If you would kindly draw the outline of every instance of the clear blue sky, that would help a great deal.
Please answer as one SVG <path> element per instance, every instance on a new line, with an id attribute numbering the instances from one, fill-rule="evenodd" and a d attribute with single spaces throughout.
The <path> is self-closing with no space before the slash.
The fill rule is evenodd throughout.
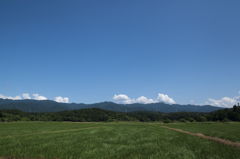
<path id="1" fill-rule="evenodd" d="M 179 104 L 205 104 L 207 101 L 212 104 L 208 99 L 212 99 L 216 102 L 221 102 L 225 96 L 231 100 L 239 101 L 240 77 L 240 1 L 236 0 L 229 1 L 213 0 L 191 1 L 167 0 L 163 1 L 155 0 L 151 1 L 143 0 L 77 0 L 73 1 L 53 0 L 42 0 L 38 1 L 28 0 L 0 0 L 0 95 L 5 96 L 20 96 L 24 93 L 28 93 L 33 100 L 32 94 L 38 94 L 52 100 L 59 96 L 69 98 L 69 103 L 93 103 L 105 101 L 113 101 L 114 95 L 127 95 L 131 100 L 143 96 L 149 99 L 157 100 L 159 93 L 167 96 Z"/>

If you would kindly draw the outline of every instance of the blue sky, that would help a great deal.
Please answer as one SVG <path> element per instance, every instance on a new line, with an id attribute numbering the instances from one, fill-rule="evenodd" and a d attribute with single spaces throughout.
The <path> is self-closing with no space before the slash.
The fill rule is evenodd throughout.
<path id="1" fill-rule="evenodd" d="M 206 1 L 171 1 L 123 0 L 119 1 L 105 0 L 64 1 L 44 0 L 39 1 L 25 0 L 0 0 L 0 98 L 28 98 L 28 94 L 31 99 L 45 99 L 56 100 L 60 102 L 91 103 L 110 101 L 122 103 L 131 103 L 138 102 L 142 103 L 161 102 L 183 104 L 210 104 L 218 106 L 230 107 L 240 101 L 240 73 L 239 69 L 240 57 L 240 1 L 235 0 L 231 1 Z"/>

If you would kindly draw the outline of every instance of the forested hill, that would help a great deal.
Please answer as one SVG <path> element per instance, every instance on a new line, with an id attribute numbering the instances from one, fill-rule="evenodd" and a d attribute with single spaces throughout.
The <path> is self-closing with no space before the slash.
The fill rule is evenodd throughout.
<path id="1" fill-rule="evenodd" d="M 165 123 L 170 123 L 176 121 L 184 122 L 188 121 L 192 122 L 197 121 L 201 122 L 208 121 L 217 121 L 228 122 L 229 120 L 234 121 L 240 121 L 240 106 L 234 106 L 230 109 L 223 109 L 219 110 L 209 113 L 185 112 L 165 113 L 148 111 L 128 112 L 129 113 L 124 112 L 120 112 L 105 110 L 97 108 L 85 109 L 72 110 L 68 111 L 68 110 L 57 112 L 43 112 L 35 113 L 23 112 L 19 110 L 14 109 L 8 110 L 0 110 L 0 122 L 21 121 L 64 121 L 81 122 L 85 122 L 85 121 L 89 122 L 94 121 L 94 122 L 103 121 L 107 122 L 118 121 L 139 121 L 143 122 L 154 121 L 162 121 Z"/>
<path id="2" fill-rule="evenodd" d="M 24 112 L 55 112 L 67 110 L 81 109 L 94 108 L 98 108 L 106 110 L 114 111 L 119 112 L 123 112 L 144 111 L 151 111 L 168 113 L 173 112 L 210 112 L 218 110 L 223 108 L 219 107 L 215 107 L 208 105 L 203 106 L 189 105 L 182 105 L 174 104 L 172 105 L 163 103 L 143 104 L 125 104 L 127 105 L 122 104 L 118 104 L 111 102 L 104 102 L 92 104 L 87 104 L 79 103 L 81 104 L 73 103 L 60 103 L 50 100 L 40 100 L 42 101 L 34 100 L 18 100 L 0 99 L 0 109 L 16 109 L 20 110 Z"/>

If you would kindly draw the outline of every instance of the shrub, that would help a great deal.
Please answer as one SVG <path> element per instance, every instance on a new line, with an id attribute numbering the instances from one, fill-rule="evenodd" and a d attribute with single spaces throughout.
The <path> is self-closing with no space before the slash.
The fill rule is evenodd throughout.
<path id="1" fill-rule="evenodd" d="M 199 122 L 206 122 L 207 121 L 206 117 L 202 116 L 201 115 L 198 119 Z"/>
<path id="2" fill-rule="evenodd" d="M 80 118 L 79 121 L 81 122 L 85 122 L 85 119 L 84 118 Z"/>
<path id="3" fill-rule="evenodd" d="M 62 122 L 63 121 L 63 117 L 59 116 L 58 116 L 55 121 L 59 121 Z"/>
<path id="4" fill-rule="evenodd" d="M 226 118 L 225 118 L 221 121 L 224 123 L 228 122 L 230 121 Z"/>
<path id="5" fill-rule="evenodd" d="M 23 121 L 30 121 L 30 119 L 26 117 L 24 117 L 20 120 Z"/>
<path id="6" fill-rule="evenodd" d="M 22 118 L 18 115 L 14 116 L 13 120 L 16 121 L 20 121 L 21 119 Z"/>
<path id="7" fill-rule="evenodd" d="M 185 118 L 181 118 L 180 120 L 179 118 L 179 122 L 186 122 Z"/>
<path id="8" fill-rule="evenodd" d="M 196 121 L 192 118 L 189 118 L 190 123 L 191 122 L 193 122 Z"/>
<path id="9" fill-rule="evenodd" d="M 115 120 L 111 119 L 108 119 L 108 122 L 113 122 Z"/>
<path id="10" fill-rule="evenodd" d="M 167 123 L 173 123 L 171 122 L 173 121 L 168 118 L 167 118 L 162 122 Z"/>

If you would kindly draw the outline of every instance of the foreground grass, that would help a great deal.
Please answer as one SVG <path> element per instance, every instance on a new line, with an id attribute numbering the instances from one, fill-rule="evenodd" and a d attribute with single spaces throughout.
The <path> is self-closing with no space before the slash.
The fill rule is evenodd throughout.
<path id="1" fill-rule="evenodd" d="M 35 128 L 35 124 L 29 126 L 28 123 L 16 123 L 17 125 L 13 124 L 14 128 L 6 124 L 0 126 L 1 129 L 7 127 L 6 129 L 11 130 L 18 129 L 18 127 L 25 127 L 27 132 L 31 132 L 31 128 L 33 128 L 34 132 L 38 132 L 62 130 L 77 128 L 84 128 L 74 131 L 67 131 L 51 133 L 39 134 L 24 136 L 7 137 L 8 135 L 3 136 L 0 140 L 0 156 L 8 156 L 29 157 L 36 158 L 40 157 L 51 158 L 57 157 L 58 158 L 92 158 L 137 158 L 135 159 L 144 158 L 182 158 L 186 159 L 199 158 L 239 158 L 240 154 L 240 150 L 235 148 L 199 138 L 178 132 L 162 128 L 158 125 L 143 123 L 111 123 L 107 124 L 101 123 L 97 124 L 93 123 L 85 124 L 87 123 L 50 123 L 56 126 L 55 128 L 42 126 L 37 129 Z M 85 128 L 95 126 L 103 126 L 94 128 L 84 129 Z M 19 132 L 22 136 L 24 131 Z"/>
<path id="2" fill-rule="evenodd" d="M 165 126 L 175 128 L 191 132 L 196 133 L 201 133 L 208 136 L 217 137 L 224 139 L 225 139 L 236 142 L 240 142 L 240 124 L 239 122 L 223 123 L 218 123 L 210 122 L 208 123 L 185 123 L 167 124 L 163 125 Z"/>

